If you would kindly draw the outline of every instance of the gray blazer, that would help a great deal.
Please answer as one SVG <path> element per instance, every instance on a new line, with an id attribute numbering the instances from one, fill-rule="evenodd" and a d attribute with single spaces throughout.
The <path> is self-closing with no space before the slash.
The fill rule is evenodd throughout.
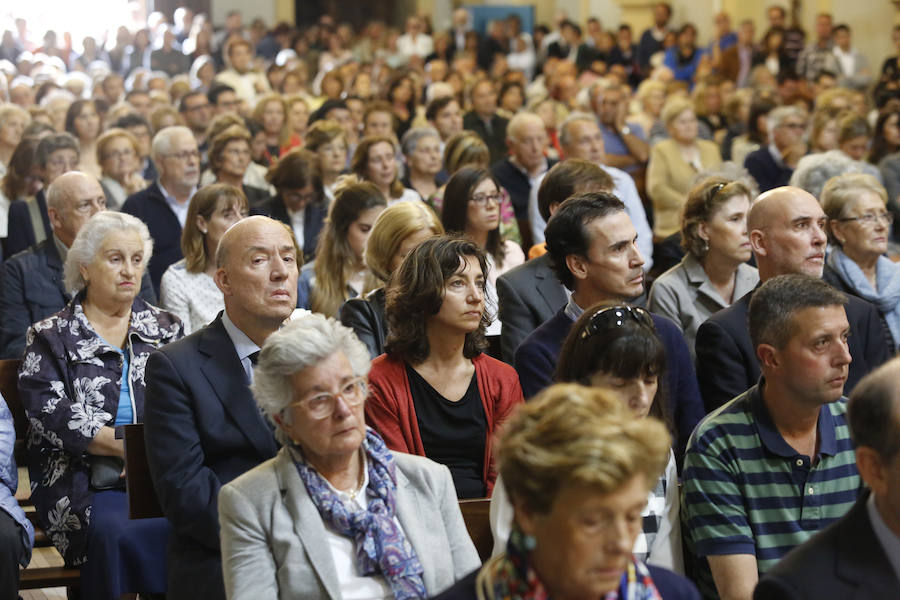
<path id="1" fill-rule="evenodd" d="M 283 447 L 275 458 L 268 460 L 222 487 L 218 501 L 221 532 L 222 561 L 227 597 L 234 600 L 341 599 L 340 588 L 329 546 L 325 541 L 325 526 L 297 471 L 289 448 Z M 396 514 L 424 569 L 424 583 L 430 597 L 438 594 L 469 573 L 480 567 L 480 561 L 462 518 L 449 469 L 426 458 L 394 452 L 397 470 Z"/>
<path id="2" fill-rule="evenodd" d="M 731 305 L 715 290 L 698 259 L 687 253 L 680 263 L 659 276 L 652 285 L 647 306 L 649 311 L 671 318 L 681 327 L 693 359 L 696 363 L 695 340 L 700 325 L 716 312 Z M 752 290 L 759 281 L 757 269 L 744 263 L 739 266 L 736 274 L 733 298 L 739 299 Z"/>

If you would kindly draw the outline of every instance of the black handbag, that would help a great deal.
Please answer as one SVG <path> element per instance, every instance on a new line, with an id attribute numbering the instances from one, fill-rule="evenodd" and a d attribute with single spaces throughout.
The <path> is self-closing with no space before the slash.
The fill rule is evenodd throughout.
<path id="1" fill-rule="evenodd" d="M 118 457 L 94 455 L 90 457 L 90 486 L 95 490 L 99 491 L 125 488 L 125 478 L 120 476 L 121 475 L 125 464 L 123 459 Z"/>

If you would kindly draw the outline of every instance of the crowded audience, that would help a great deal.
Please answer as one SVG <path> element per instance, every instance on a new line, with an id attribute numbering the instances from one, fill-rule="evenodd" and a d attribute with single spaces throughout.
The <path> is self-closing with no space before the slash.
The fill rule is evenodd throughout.
<path id="1" fill-rule="evenodd" d="M 5 13 L 0 53 L 0 373 L 17 373 L 0 400 L 0 595 L 14 597 L 35 543 L 81 575 L 69 597 L 284 598 L 572 597 L 758 599 L 836 595 L 898 596 L 897 454 L 893 357 L 900 344 L 900 56 L 868 56 L 859 23 L 772 5 L 744 21 L 722 10 L 691 23 L 682 7 L 661 2 L 643 7 L 646 29 L 559 10 L 547 24 L 497 8 L 486 21 L 475 7 L 352 24 L 337 13 L 273 24 L 232 9 L 220 23 L 187 7 L 144 13 L 138 2 L 114 28 L 68 31 Z M 156 519 L 129 519 L 124 488 L 129 476 L 150 481 L 160 502 Z M 125 424 L 146 438 L 146 464 L 123 470 Z M 470 517 L 492 497 L 494 557 L 483 565 L 485 528 Z M 839 576 L 841 559 L 871 582 L 855 591 Z M 866 550 L 849 557 L 848 530 L 863 531 Z M 900 25 L 890 32 L 900 50 Z"/>

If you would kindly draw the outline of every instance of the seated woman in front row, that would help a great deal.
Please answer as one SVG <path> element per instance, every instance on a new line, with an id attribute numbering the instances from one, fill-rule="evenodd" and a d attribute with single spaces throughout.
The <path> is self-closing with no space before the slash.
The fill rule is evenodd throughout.
<path id="1" fill-rule="evenodd" d="M 641 513 L 649 492 L 665 466 L 672 442 L 663 424 L 654 419 L 636 419 L 619 401 L 599 391 L 571 384 L 550 386 L 513 415 L 499 442 L 498 460 L 514 509 L 514 527 L 505 551 L 434 600 L 506 599 L 543 600 L 550 598 L 590 599 L 699 600 L 699 594 L 691 582 L 664 569 L 646 565 L 631 552 L 642 526 Z"/>
<path id="2" fill-rule="evenodd" d="M 183 336 L 183 326 L 176 316 L 149 305 L 137 297 L 143 272 L 151 256 L 152 242 L 146 224 L 126 213 L 101 211 L 84 224 L 68 252 L 64 268 L 65 289 L 79 291 L 63 310 L 29 328 L 24 358 L 19 370 L 19 394 L 29 420 L 28 465 L 37 517 L 68 566 L 80 566 L 82 598 L 115 600 L 125 593 L 162 593 L 166 592 L 165 541 L 170 526 L 164 518 L 129 520 L 123 474 L 124 445 L 116 427 L 143 421 L 146 362 L 152 351 Z"/>
<path id="3" fill-rule="evenodd" d="M 278 455 L 222 487 L 218 499 L 224 579 L 227 596 L 233 600 L 253 599 L 427 598 L 443 591 L 480 563 L 466 530 L 447 469 L 423 458 L 392 453 L 375 431 L 365 427 L 366 377 L 370 364 L 367 350 L 351 330 L 319 314 L 310 314 L 288 323 L 264 342 L 255 371 L 253 393 L 263 412 L 276 427 L 276 436 L 284 445 Z"/>
<path id="4" fill-rule="evenodd" d="M 486 256 L 474 243 L 462 239 L 443 236 L 424 241 L 408 255 L 389 284 L 386 301 L 388 336 L 385 354 L 375 359 L 370 373 L 371 397 L 366 407 L 366 419 L 382 436 L 389 447 L 396 451 L 426 456 L 449 467 L 460 499 L 490 496 L 496 476 L 492 450 L 493 433 L 523 397 L 517 374 L 512 367 L 482 353 L 486 345 L 483 332 L 491 316 L 485 305 Z"/>
<path id="5" fill-rule="evenodd" d="M 601 389 L 630 410 L 635 418 L 655 417 L 670 426 L 664 393 L 658 382 L 665 377 L 665 348 L 656 333 L 650 314 L 641 308 L 611 303 L 601 303 L 585 311 L 572 328 L 561 350 L 555 379 L 560 382 L 578 383 Z M 679 514 L 678 480 L 674 454 L 670 449 L 666 468 L 652 487 L 642 514 L 644 526 L 633 547 L 633 554 L 642 561 L 684 573 Z M 512 525 L 513 510 L 500 477 L 491 504 L 491 520 L 495 555 L 504 552 Z"/>

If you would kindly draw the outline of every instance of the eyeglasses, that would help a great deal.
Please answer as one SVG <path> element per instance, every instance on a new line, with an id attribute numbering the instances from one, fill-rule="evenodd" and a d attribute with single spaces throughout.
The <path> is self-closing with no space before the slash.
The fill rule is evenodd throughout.
<path id="1" fill-rule="evenodd" d="M 781 127 L 793 129 L 798 130 L 802 130 L 806 128 L 806 123 L 786 122 L 780 125 Z"/>
<path id="2" fill-rule="evenodd" d="M 354 407 L 362 403 L 367 396 L 368 388 L 365 378 L 358 377 L 345 382 L 338 394 L 322 393 L 292 403 L 290 407 L 302 407 L 313 419 L 323 419 L 333 414 L 338 396 L 349 406 Z"/>
<path id="3" fill-rule="evenodd" d="M 604 307 L 596 311 L 581 331 L 580 336 L 583 339 L 607 330 L 622 326 L 630 320 L 656 331 L 650 313 L 642 308 L 622 305 Z"/>
<path id="4" fill-rule="evenodd" d="M 192 107 L 186 107 L 184 112 L 194 112 L 209 109 L 213 106 L 209 102 L 204 104 L 200 104 Z"/>
<path id="5" fill-rule="evenodd" d="M 170 158 L 175 158 L 182 162 L 187 162 L 190 158 L 196 159 L 200 159 L 200 154 L 198 150 L 192 150 L 188 151 L 183 151 L 175 153 L 171 153 L 164 156 Z"/>
<path id="6" fill-rule="evenodd" d="M 482 194 L 473 195 L 470 200 L 477 205 L 482 206 L 486 205 L 490 202 L 494 203 L 499 204 L 502 198 L 501 192 L 496 192 L 492 193 Z"/>
<path id="7" fill-rule="evenodd" d="M 860 216 L 854 217 L 849 217 L 837 219 L 840 222 L 856 221 L 866 226 L 874 226 L 879 220 L 883 220 L 887 225 L 891 225 L 894 220 L 894 214 L 890 212 L 885 211 L 880 213 L 866 213 Z"/>

